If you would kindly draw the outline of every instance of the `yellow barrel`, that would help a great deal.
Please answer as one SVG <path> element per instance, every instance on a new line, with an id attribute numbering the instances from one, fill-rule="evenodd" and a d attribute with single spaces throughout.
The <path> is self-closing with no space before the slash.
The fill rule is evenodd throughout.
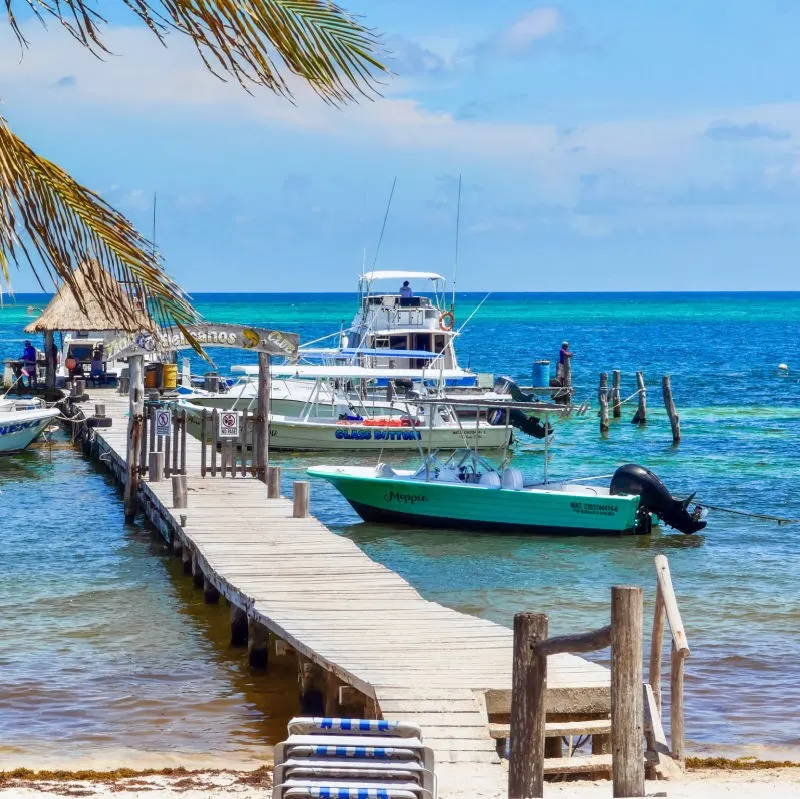
<path id="1" fill-rule="evenodd" d="M 155 366 L 148 366 L 145 371 L 144 382 L 145 388 L 152 388 L 154 389 L 158 388 L 158 373 Z"/>
<path id="2" fill-rule="evenodd" d="M 177 385 L 178 369 L 177 364 L 165 363 L 163 366 L 163 388 L 166 390 L 176 389 Z"/>

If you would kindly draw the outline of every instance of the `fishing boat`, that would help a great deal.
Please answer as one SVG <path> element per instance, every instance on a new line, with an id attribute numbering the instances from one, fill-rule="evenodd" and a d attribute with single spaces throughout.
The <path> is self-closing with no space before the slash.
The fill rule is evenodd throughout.
<path id="1" fill-rule="evenodd" d="M 705 528 L 706 522 L 687 510 L 692 498 L 675 500 L 657 476 L 642 466 L 630 464 L 618 468 L 608 485 L 601 485 L 592 480 L 526 482 L 520 470 L 509 466 L 497 467 L 473 449 L 462 449 L 445 458 L 433 452 L 417 470 L 396 470 L 386 463 L 371 466 L 318 466 L 308 469 L 308 475 L 330 481 L 365 521 L 442 528 L 479 530 L 497 533 L 531 533 L 553 535 L 605 535 L 650 534 L 655 517 L 687 535 Z"/>
<path id="2" fill-rule="evenodd" d="M 302 415 L 269 414 L 269 446 L 271 450 L 300 451 L 345 451 L 370 452 L 433 449 L 451 450 L 463 447 L 498 450 L 506 447 L 512 442 L 512 429 L 507 425 L 494 425 L 480 418 L 467 425 L 461 422 L 448 405 L 420 407 L 409 401 L 400 401 L 391 406 L 392 413 L 369 414 L 364 406 L 357 408 L 348 402 L 334 403 L 325 414 L 318 414 L 316 404 L 308 403 Z M 210 410 L 180 398 L 174 405 L 178 409 L 186 412 L 188 432 L 197 438 L 211 441 L 213 437 L 213 423 Z M 244 411 L 235 411 L 244 427 L 247 446 L 253 446 L 253 418 Z"/>
<path id="3" fill-rule="evenodd" d="M 0 406 L 0 455 L 14 454 L 23 450 L 31 444 L 44 430 L 49 422 L 60 415 L 60 411 L 56 409 L 43 407 L 27 407 L 19 408 L 19 401 L 4 401 Z"/>

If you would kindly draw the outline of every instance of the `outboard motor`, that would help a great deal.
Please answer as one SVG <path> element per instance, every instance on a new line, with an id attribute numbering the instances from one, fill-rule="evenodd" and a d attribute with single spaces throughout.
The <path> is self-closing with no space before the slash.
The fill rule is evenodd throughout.
<path id="1" fill-rule="evenodd" d="M 634 464 L 627 464 L 617 469 L 611 481 L 610 490 L 611 495 L 624 494 L 638 495 L 641 499 L 640 506 L 646 510 L 655 514 L 667 524 L 685 534 L 692 534 L 706 527 L 706 521 L 696 518 L 686 510 L 694 496 L 693 494 L 684 500 L 678 500 L 673 497 L 660 479 L 651 471 L 644 467 Z"/>
<path id="2" fill-rule="evenodd" d="M 498 409 L 488 415 L 488 421 L 493 425 L 506 424 L 505 415 L 509 415 L 509 422 L 512 426 L 537 439 L 543 439 L 550 431 L 538 417 L 531 416 L 518 409 L 504 410 Z M 514 402 L 523 403 L 536 401 L 532 395 L 528 395 L 522 392 L 519 387 L 510 377 L 500 377 L 495 380 L 493 391 L 498 394 L 509 394 Z"/>

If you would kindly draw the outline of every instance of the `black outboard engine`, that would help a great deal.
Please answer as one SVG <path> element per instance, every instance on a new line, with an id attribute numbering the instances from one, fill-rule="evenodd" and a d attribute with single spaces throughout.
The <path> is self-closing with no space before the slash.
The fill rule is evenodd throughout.
<path id="1" fill-rule="evenodd" d="M 638 495 L 641 499 L 640 506 L 646 510 L 655 514 L 667 524 L 685 534 L 692 534 L 706 527 L 706 521 L 698 519 L 687 511 L 694 494 L 684 500 L 678 500 L 673 497 L 660 479 L 651 471 L 644 467 L 634 464 L 627 464 L 617 469 L 611 481 L 610 490 L 611 495 L 624 494 Z"/>
<path id="2" fill-rule="evenodd" d="M 519 409 L 503 410 L 499 409 L 487 415 L 489 423 L 495 425 L 506 424 L 506 414 L 508 414 L 508 422 L 517 429 L 537 439 L 542 439 L 551 432 L 539 418 L 525 413 Z M 517 384 L 511 379 L 507 377 L 500 377 L 495 380 L 493 389 L 496 394 L 509 394 L 514 402 L 520 403 L 535 402 L 535 398 L 522 392 Z"/>

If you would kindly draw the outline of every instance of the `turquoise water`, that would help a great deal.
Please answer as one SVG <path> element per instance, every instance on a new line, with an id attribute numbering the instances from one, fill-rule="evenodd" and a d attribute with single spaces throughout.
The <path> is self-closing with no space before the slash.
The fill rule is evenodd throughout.
<path id="1" fill-rule="evenodd" d="M 123 526 L 116 489 L 71 451 L 61 448 L 0 461 L 0 487 L 6 526 L 0 545 L 0 599 L 3 603 L 0 700 L 0 752 L 21 754 L 44 741 L 59 747 L 127 747 L 156 752 L 171 747 L 200 753 L 240 750 L 279 738 L 295 694 L 290 674 L 263 678 L 248 672 L 239 653 L 227 647 L 225 608 L 208 609 L 145 529 Z M 603 440 L 594 414 L 559 425 L 549 467 L 553 476 L 608 474 L 627 460 L 652 467 L 676 494 L 695 492 L 708 503 L 800 519 L 800 294 L 665 294 L 491 295 L 462 333 L 457 347 L 463 365 L 528 380 L 531 360 L 556 356 L 562 338 L 570 339 L 578 398 L 594 399 L 599 371 L 623 370 L 623 397 L 633 392 L 635 370 L 643 369 L 649 386 L 649 424 L 643 429 L 631 425 L 632 404 Z M 692 653 L 687 665 L 687 736 L 695 747 L 761 744 L 786 748 L 800 745 L 800 589 L 800 525 L 778 525 L 712 512 L 705 534 L 689 537 L 663 531 L 652 538 L 566 540 L 400 530 L 363 524 L 327 483 L 314 483 L 311 509 L 330 526 L 357 542 L 370 556 L 398 571 L 430 599 L 507 624 L 519 610 L 547 611 L 556 634 L 607 624 L 611 584 L 643 584 L 650 615 L 654 590 L 653 556 L 668 554 Z M 197 306 L 210 320 L 252 323 L 295 331 L 306 341 L 337 330 L 354 314 L 353 295 L 198 295 Z M 28 298 L 18 297 L 19 305 L 0 311 L 0 327 L 6 355 L 21 349 Z M 674 449 L 660 397 L 660 376 L 670 372 L 684 440 Z M 541 473 L 544 458 L 538 445 L 519 440 L 514 461 L 529 474 Z M 287 484 L 311 464 L 331 457 L 282 458 Z M 465 320 L 483 296 L 457 296 L 457 318 Z M 214 351 L 220 369 L 248 360 L 242 352 Z M 787 375 L 776 370 L 781 361 L 791 366 Z"/>

